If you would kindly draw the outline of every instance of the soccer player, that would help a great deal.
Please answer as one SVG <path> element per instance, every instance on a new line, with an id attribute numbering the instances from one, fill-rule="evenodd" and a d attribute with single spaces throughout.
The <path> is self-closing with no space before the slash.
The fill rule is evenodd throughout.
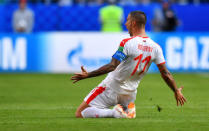
<path id="1" fill-rule="evenodd" d="M 117 51 L 112 57 L 111 63 L 105 65 L 94 71 L 88 72 L 81 66 L 82 73 L 77 73 L 70 79 L 75 81 L 74 83 L 78 81 L 86 78 L 95 77 L 104 74 L 109 73 L 105 79 L 101 83 L 89 93 L 81 104 L 78 108 L 76 112 L 76 117 L 81 118 L 92 118 L 103 117 L 126 118 L 135 118 L 136 115 L 134 102 L 136 98 L 137 89 L 138 85 L 143 77 L 146 73 L 148 69 L 153 61 L 157 65 L 162 77 L 164 80 L 174 93 L 175 98 L 177 102 L 177 106 L 179 105 L 183 106 L 186 101 L 181 91 L 182 91 L 183 87 L 178 88 L 171 74 L 167 69 L 165 65 L 165 61 L 161 47 L 150 38 L 147 36 L 145 31 L 146 17 L 145 13 L 140 11 L 133 11 L 128 15 L 126 24 L 125 24 L 128 30 L 131 37 L 126 39 L 122 40 Z M 115 107 L 112 109 L 108 109 L 112 106 Z"/>

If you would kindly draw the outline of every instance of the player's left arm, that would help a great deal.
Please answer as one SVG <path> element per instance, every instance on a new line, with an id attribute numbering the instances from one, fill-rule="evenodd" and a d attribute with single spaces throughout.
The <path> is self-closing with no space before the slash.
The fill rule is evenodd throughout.
<path id="1" fill-rule="evenodd" d="M 183 86 L 179 88 L 178 88 L 174 79 L 172 75 L 168 70 L 165 65 L 166 64 L 159 64 L 157 65 L 162 77 L 164 80 L 174 93 L 176 99 L 177 105 L 177 107 L 180 103 L 181 106 L 185 104 L 184 103 L 186 102 L 186 100 L 181 91 L 182 91 L 183 87 Z"/>
<path id="2" fill-rule="evenodd" d="M 176 99 L 177 105 L 177 106 L 180 105 L 182 106 L 186 101 L 186 100 L 181 91 L 182 91 L 183 87 L 178 88 L 174 79 L 172 75 L 168 70 L 165 64 L 165 60 L 163 55 L 162 48 L 158 47 L 157 47 L 155 51 L 156 55 L 155 53 L 156 57 L 154 61 L 157 65 L 162 77 L 166 83 L 171 89 L 174 93 Z"/>
<path id="3" fill-rule="evenodd" d="M 74 83 L 75 83 L 80 80 L 92 77 L 94 77 L 108 73 L 115 70 L 116 68 L 120 63 L 121 62 L 113 57 L 110 63 L 107 64 L 103 66 L 98 69 L 91 72 L 87 72 L 84 68 L 85 67 L 81 66 L 82 73 L 75 73 L 75 75 L 71 77 L 71 80 L 74 80 L 73 84 Z"/>

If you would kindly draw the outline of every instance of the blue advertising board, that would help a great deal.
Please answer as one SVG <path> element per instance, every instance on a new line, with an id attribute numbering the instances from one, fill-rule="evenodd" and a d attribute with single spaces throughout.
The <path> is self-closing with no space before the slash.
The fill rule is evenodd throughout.
<path id="1" fill-rule="evenodd" d="M 123 38 L 129 37 L 127 33 L 109 33 L 89 32 L 69 32 L 59 33 L 53 32 L 55 33 L 40 33 L 20 35 L 18 34 L 0 34 L 0 72 L 40 72 L 61 73 L 65 73 L 69 72 L 71 73 L 79 71 L 81 65 L 85 66 L 89 70 L 93 70 L 98 68 L 103 65 L 108 63 L 111 59 L 111 57 L 117 49 L 120 42 Z M 162 47 L 166 60 L 166 64 L 169 70 L 173 72 L 209 72 L 209 33 L 148 33 L 148 36 L 156 42 Z M 148 72 L 156 72 L 157 70 L 155 64 L 152 64 Z"/>
<path id="2" fill-rule="evenodd" d="M 209 34 L 207 33 L 163 33 L 155 34 L 151 33 L 150 36 L 153 40 L 160 44 L 164 52 L 165 57 L 166 59 L 166 63 L 168 67 L 169 70 L 176 72 L 201 72 L 208 71 L 209 69 Z"/>

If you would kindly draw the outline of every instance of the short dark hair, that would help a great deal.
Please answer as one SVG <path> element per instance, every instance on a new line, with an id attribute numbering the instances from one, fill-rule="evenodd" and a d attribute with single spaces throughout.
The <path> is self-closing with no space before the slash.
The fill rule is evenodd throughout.
<path id="1" fill-rule="evenodd" d="M 135 20 L 133 21 L 136 21 L 137 24 L 140 28 L 145 26 L 147 20 L 146 15 L 144 12 L 140 11 L 132 11 L 130 14 L 131 18 Z"/>

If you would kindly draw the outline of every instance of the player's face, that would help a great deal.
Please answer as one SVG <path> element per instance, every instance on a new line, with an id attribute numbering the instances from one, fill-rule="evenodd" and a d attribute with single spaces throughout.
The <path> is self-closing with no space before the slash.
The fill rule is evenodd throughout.
<path id="1" fill-rule="evenodd" d="M 127 29 L 128 29 L 130 35 L 132 36 L 132 26 L 131 28 L 132 24 L 130 13 L 127 18 L 127 20 L 125 24 Z"/>

